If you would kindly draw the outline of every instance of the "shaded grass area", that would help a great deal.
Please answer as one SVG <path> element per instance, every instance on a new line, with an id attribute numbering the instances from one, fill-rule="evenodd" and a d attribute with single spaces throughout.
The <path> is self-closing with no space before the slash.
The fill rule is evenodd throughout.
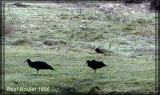
<path id="1" fill-rule="evenodd" d="M 26 3 L 26 5 L 31 5 L 27 7 L 17 7 L 10 4 L 6 4 L 5 10 L 6 22 L 10 22 L 14 23 L 14 29 L 12 34 L 5 35 L 5 45 L 6 43 L 5 52 L 5 74 L 6 72 L 5 80 L 6 86 L 17 87 L 49 87 L 51 92 L 65 92 L 67 91 L 75 93 L 84 92 L 90 92 L 91 88 L 95 89 L 99 88 L 102 89 L 97 91 L 101 93 L 114 92 L 143 92 L 147 93 L 150 92 L 154 92 L 155 88 L 155 32 L 154 28 L 155 23 L 154 19 L 155 15 L 154 13 L 137 13 L 131 14 L 130 11 L 119 9 L 115 15 L 112 11 L 107 13 L 98 9 L 93 8 L 92 3 L 87 7 L 64 6 L 63 4 L 50 3 Z M 29 58 L 34 61 L 40 60 L 46 62 L 55 68 L 56 71 L 42 70 L 39 77 L 35 77 L 36 70 L 30 68 L 28 64 L 20 65 L 24 60 Z M 94 71 L 86 66 L 83 66 L 86 60 L 94 60 L 92 59 L 102 61 L 109 66 L 98 70 L 96 75 Z M 93 45 L 96 45 L 106 50 L 114 52 L 114 54 L 109 56 L 97 56 L 93 49 Z M 126 15 L 121 13 L 126 12 Z"/>

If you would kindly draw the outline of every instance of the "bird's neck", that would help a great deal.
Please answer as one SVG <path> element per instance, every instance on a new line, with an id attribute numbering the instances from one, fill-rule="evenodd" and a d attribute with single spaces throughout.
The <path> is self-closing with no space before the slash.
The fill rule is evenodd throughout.
<path id="1" fill-rule="evenodd" d="M 92 65 L 91 64 L 91 62 L 88 62 L 88 66 Z"/>
<path id="2" fill-rule="evenodd" d="M 29 65 L 33 62 L 29 60 L 28 63 Z"/>

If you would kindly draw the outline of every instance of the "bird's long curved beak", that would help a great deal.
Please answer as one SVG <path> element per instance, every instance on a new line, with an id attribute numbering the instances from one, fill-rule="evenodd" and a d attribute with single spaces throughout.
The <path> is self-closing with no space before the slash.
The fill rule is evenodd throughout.
<path id="1" fill-rule="evenodd" d="M 88 63 L 86 63 L 82 66 L 84 66 Z"/>
<path id="2" fill-rule="evenodd" d="M 21 65 L 22 65 L 27 61 L 25 61 L 23 62 L 22 63 Z"/>

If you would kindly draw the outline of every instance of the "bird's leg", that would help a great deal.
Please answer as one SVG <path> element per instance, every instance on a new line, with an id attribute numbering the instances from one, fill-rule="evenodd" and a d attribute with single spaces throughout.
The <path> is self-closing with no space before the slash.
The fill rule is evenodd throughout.
<path id="1" fill-rule="evenodd" d="M 37 78 L 39 76 L 39 72 L 37 68 Z"/>

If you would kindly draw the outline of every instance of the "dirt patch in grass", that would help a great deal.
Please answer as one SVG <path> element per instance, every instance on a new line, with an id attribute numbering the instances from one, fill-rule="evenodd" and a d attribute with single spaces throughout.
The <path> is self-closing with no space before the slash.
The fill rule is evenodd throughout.
<path id="1" fill-rule="evenodd" d="M 57 41 L 47 40 L 43 42 L 44 45 L 48 45 L 49 46 L 62 44 L 66 45 L 68 43 L 64 41 L 59 40 L 61 41 Z"/>
<path id="2" fill-rule="evenodd" d="M 6 23 L 4 33 L 4 35 L 8 35 L 14 33 L 14 30 L 15 28 L 13 24 Z"/>
<path id="3" fill-rule="evenodd" d="M 32 45 L 33 44 L 30 40 L 26 39 L 20 39 L 16 40 L 13 44 L 12 42 L 12 45 Z"/>

